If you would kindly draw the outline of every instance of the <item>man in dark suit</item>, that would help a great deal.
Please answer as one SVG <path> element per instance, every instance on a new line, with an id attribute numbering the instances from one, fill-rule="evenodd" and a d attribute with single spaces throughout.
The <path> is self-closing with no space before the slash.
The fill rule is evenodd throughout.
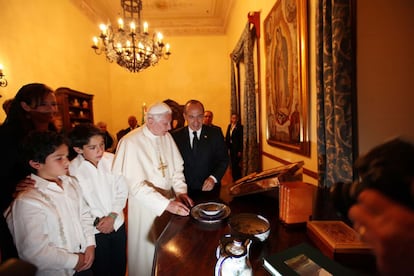
<path id="1" fill-rule="evenodd" d="M 218 199 L 221 185 L 221 180 L 228 166 L 228 157 L 227 150 L 222 132 L 217 128 L 203 125 L 204 107 L 202 103 L 196 100 L 189 100 L 184 107 L 184 116 L 188 125 L 173 132 L 172 135 L 180 151 L 184 161 L 184 173 L 188 187 L 188 193 L 190 197 L 195 198 L 203 193 L 203 197 L 207 197 L 210 199 Z"/>
<path id="2" fill-rule="evenodd" d="M 239 121 L 239 115 L 234 112 L 231 116 L 231 121 L 227 128 L 225 140 L 230 153 L 230 156 L 232 172 L 233 182 L 239 179 L 242 177 L 241 172 L 241 167 L 240 163 L 242 158 L 243 144 L 243 127 Z"/>
<path id="3" fill-rule="evenodd" d="M 203 125 L 219 128 L 222 132 L 221 127 L 218 126 L 213 124 L 213 117 L 214 115 L 212 111 L 208 110 L 207 109 L 204 113 Z"/>
<path id="4" fill-rule="evenodd" d="M 139 126 L 137 122 L 137 118 L 134 116 L 132 115 L 128 117 L 128 123 L 129 127 L 125 129 L 118 131 L 117 136 L 117 137 L 118 142 L 121 138 L 132 130 L 139 127 Z"/>

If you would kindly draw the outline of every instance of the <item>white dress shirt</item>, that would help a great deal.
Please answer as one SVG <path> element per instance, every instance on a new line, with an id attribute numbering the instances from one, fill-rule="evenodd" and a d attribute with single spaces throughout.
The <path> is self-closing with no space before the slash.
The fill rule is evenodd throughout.
<path id="1" fill-rule="evenodd" d="M 128 193 L 128 188 L 125 179 L 122 175 L 112 173 L 112 164 L 114 157 L 113 153 L 104 152 L 104 153 L 96 168 L 91 162 L 84 159 L 83 155 L 79 154 L 76 158 L 71 161 L 69 168 L 70 174 L 78 179 L 78 182 L 81 187 L 84 198 L 90 207 L 93 217 L 103 217 L 113 212 L 118 214 L 114 224 L 114 229 L 118 230 L 120 226 L 124 223 L 124 217 L 123 210 L 126 204 Z M 100 232 L 95 227 L 95 234 Z"/>
<path id="2" fill-rule="evenodd" d="M 81 190 L 74 178 L 66 176 L 61 176 L 62 188 L 55 183 L 50 182 L 33 174 L 30 177 L 36 181 L 35 188 L 21 193 L 13 202 L 6 218 L 20 258 L 33 264 L 38 268 L 37 275 L 73 275 L 75 267 L 78 261 L 78 257 L 75 253 L 84 252 L 87 247 L 95 244 L 95 237 L 93 231 L 93 220 L 88 207 L 81 194 Z"/>
<path id="3" fill-rule="evenodd" d="M 190 141 L 191 147 L 192 149 L 193 147 L 192 142 L 193 144 L 194 133 L 193 135 L 194 130 L 192 130 L 189 126 L 188 128 Z M 197 132 L 196 130 L 197 138 L 199 141 L 200 139 L 200 137 L 202 128 L 200 128 Z"/>

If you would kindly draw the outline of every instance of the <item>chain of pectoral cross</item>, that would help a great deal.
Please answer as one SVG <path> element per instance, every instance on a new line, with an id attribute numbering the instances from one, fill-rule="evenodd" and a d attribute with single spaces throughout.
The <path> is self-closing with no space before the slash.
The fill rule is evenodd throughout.
<path id="1" fill-rule="evenodd" d="M 164 177 L 166 176 L 165 174 L 165 170 L 166 170 L 168 166 L 165 162 L 164 164 L 161 157 L 161 155 L 159 155 L 160 162 L 159 165 L 158 170 L 161 170 L 163 178 Z"/>
<path id="2" fill-rule="evenodd" d="M 157 154 L 159 157 L 159 163 L 158 170 L 160 170 L 162 174 L 163 177 L 166 177 L 166 170 L 168 166 L 167 163 L 165 163 L 163 162 L 160 148 L 160 141 L 158 140 L 155 141 L 156 145 L 156 148 Z"/>

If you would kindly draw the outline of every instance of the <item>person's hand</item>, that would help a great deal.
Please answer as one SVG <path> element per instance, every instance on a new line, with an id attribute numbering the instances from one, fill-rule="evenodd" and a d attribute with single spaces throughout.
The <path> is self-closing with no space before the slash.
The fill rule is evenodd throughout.
<path id="1" fill-rule="evenodd" d="M 96 225 L 97 231 L 98 229 L 101 233 L 108 234 L 114 231 L 114 223 L 115 219 L 114 218 L 109 216 L 105 216 L 98 221 L 100 222 Z"/>
<path id="2" fill-rule="evenodd" d="M 92 265 L 94 260 L 95 254 L 95 246 L 90 246 L 86 248 L 85 253 L 76 253 L 77 256 L 78 254 L 78 261 L 74 269 L 78 272 L 83 271 L 89 269 Z"/>
<path id="3" fill-rule="evenodd" d="M 83 253 L 76 253 L 77 256 L 78 254 L 78 261 L 74 269 L 74 270 L 78 272 L 82 270 L 81 269 L 84 265 L 84 261 L 85 257 Z"/>
<path id="4" fill-rule="evenodd" d="M 91 268 L 92 265 L 95 257 L 95 246 L 88 246 L 85 251 L 84 256 L 84 266 L 82 270 L 85 270 Z"/>
<path id="5" fill-rule="evenodd" d="M 15 192 L 13 195 L 15 198 L 20 192 L 25 191 L 31 189 L 33 189 L 35 186 L 35 180 L 31 179 L 30 175 L 27 176 L 27 177 L 22 180 L 17 184 Z"/>
<path id="6" fill-rule="evenodd" d="M 186 194 L 182 193 L 184 194 L 178 194 L 177 197 L 179 201 L 180 201 L 188 207 L 190 207 L 190 208 L 194 206 L 194 202 L 193 201 L 188 195 L 188 194 L 184 193 Z"/>
<path id="7" fill-rule="evenodd" d="M 414 259 L 414 211 L 407 208 L 392 200 L 375 190 L 367 190 L 362 191 L 358 198 L 358 203 L 351 207 L 348 213 L 349 218 L 354 222 L 354 228 L 360 233 L 361 239 L 365 241 L 372 246 L 377 262 L 377 267 L 381 275 L 414 275 L 414 266 L 411 264 Z"/>
<path id="8" fill-rule="evenodd" d="M 170 202 L 166 209 L 168 212 L 182 216 L 188 216 L 190 211 L 188 207 L 180 201 L 174 200 L 175 201 L 170 201 Z"/>
<path id="9" fill-rule="evenodd" d="M 207 178 L 206 178 L 204 182 L 202 187 L 202 191 L 210 191 L 214 188 L 215 182 L 213 178 L 209 177 Z"/>

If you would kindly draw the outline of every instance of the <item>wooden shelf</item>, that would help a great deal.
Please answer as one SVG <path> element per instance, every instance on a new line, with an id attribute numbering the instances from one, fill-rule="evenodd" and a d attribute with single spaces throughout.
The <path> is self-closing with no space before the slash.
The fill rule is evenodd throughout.
<path id="1" fill-rule="evenodd" d="M 58 105 L 59 113 L 56 120 L 56 124 L 59 130 L 62 130 L 62 132 L 68 132 L 76 125 L 82 123 L 94 123 L 93 116 L 93 95 L 81 92 L 65 87 L 61 87 L 56 90 L 56 96 Z"/>

